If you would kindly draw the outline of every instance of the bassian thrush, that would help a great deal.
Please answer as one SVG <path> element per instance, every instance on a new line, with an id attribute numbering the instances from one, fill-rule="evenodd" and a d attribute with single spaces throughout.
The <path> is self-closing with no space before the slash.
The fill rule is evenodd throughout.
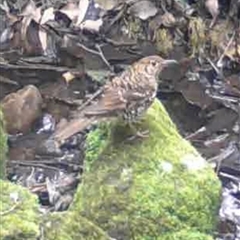
<path id="1" fill-rule="evenodd" d="M 165 60 L 159 56 L 155 55 L 152 56 L 144 57 L 133 64 L 127 69 L 107 83 L 105 85 L 101 94 L 97 98 L 95 102 L 81 110 L 77 117 L 75 117 L 63 126 L 57 128 L 51 137 L 53 139 L 61 146 L 65 141 L 67 139 L 76 133 L 83 130 L 91 124 L 104 120 L 119 117 L 128 123 L 136 122 L 146 111 L 150 106 L 156 97 L 158 86 L 158 76 L 165 67 L 171 64 L 177 64 L 177 61 L 173 60 Z"/>

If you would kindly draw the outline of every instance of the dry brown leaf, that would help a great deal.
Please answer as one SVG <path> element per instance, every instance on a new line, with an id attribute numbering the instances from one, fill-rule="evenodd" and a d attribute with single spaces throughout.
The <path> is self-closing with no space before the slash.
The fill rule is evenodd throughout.
<path id="1" fill-rule="evenodd" d="M 217 17 L 219 13 L 219 7 L 218 0 L 206 0 L 205 2 L 205 6 L 211 15 L 213 19 L 210 25 L 210 28 L 215 24 Z"/>
<path id="2" fill-rule="evenodd" d="M 116 7 L 122 2 L 124 1 L 121 0 L 95 0 L 95 3 L 99 4 L 101 8 L 105 10 L 106 11 L 108 11 Z"/>
<path id="3" fill-rule="evenodd" d="M 68 2 L 65 6 L 60 9 L 59 12 L 60 12 L 66 15 L 70 20 L 74 22 L 78 20 L 77 19 L 79 14 L 79 7 L 77 6 L 78 5 L 72 2 Z"/>
<path id="4" fill-rule="evenodd" d="M 206 0 L 205 5 L 208 11 L 209 11 L 213 18 L 215 18 L 219 13 L 219 7 L 218 0 Z"/>
<path id="5" fill-rule="evenodd" d="M 29 53 L 32 52 L 32 48 L 29 43 L 27 36 L 27 32 L 32 20 L 32 17 L 30 16 L 27 16 L 23 17 L 23 18 L 21 22 L 20 37 L 21 41 L 21 45 L 24 49 L 25 51 Z"/>
<path id="6" fill-rule="evenodd" d="M 87 20 L 81 23 L 80 26 L 81 29 L 85 29 L 89 31 L 98 32 L 103 23 L 102 19 L 99 19 L 95 21 L 93 20 Z"/>
<path id="7" fill-rule="evenodd" d="M 45 30 L 41 29 L 40 29 L 38 33 L 39 38 L 41 45 L 43 51 L 46 52 L 47 48 L 47 34 Z"/>
<path id="8" fill-rule="evenodd" d="M 174 16 L 172 16 L 174 15 L 168 12 L 167 12 L 163 14 L 161 18 L 162 20 L 162 24 L 166 27 L 172 27 L 176 24 L 176 20 Z"/>
<path id="9" fill-rule="evenodd" d="M 75 75 L 68 71 L 68 72 L 63 73 L 62 76 L 66 82 L 67 83 L 71 82 L 75 77 Z"/>
<path id="10" fill-rule="evenodd" d="M 232 47 L 227 50 L 226 49 L 225 55 L 229 57 L 231 60 L 235 60 L 236 55 L 237 56 L 240 56 L 240 46 L 237 46 L 237 48 L 233 46 L 234 47 Z"/>
<path id="11" fill-rule="evenodd" d="M 55 8 L 51 7 L 49 8 L 48 8 L 44 11 L 42 16 L 41 19 L 40 24 L 42 25 L 51 20 L 54 20 L 55 15 L 54 14 L 54 9 Z"/>
<path id="12" fill-rule="evenodd" d="M 1 9 L 5 12 L 8 19 L 9 26 L 10 25 L 12 25 L 18 21 L 19 21 L 19 17 L 16 16 L 10 13 L 10 10 L 8 6 L 6 1 L 4 1 L 3 4 L 0 4 L 0 9 Z"/>
<path id="13" fill-rule="evenodd" d="M 130 13 L 139 18 L 142 20 L 146 20 L 151 17 L 155 16 L 157 14 L 158 10 L 154 3 L 150 1 L 146 0 L 141 0 L 143 1 L 134 1 L 136 2 L 132 4 L 129 9 Z"/>
<path id="14" fill-rule="evenodd" d="M 83 21 L 88 9 L 89 4 L 89 0 L 80 0 L 79 2 L 78 9 L 79 13 L 78 11 L 78 18 L 76 24 L 77 26 Z"/>
<path id="15" fill-rule="evenodd" d="M 29 17 L 30 17 L 37 22 L 39 22 L 41 18 L 41 7 L 37 8 L 35 4 L 32 0 L 30 0 L 23 10 L 20 16 Z"/>

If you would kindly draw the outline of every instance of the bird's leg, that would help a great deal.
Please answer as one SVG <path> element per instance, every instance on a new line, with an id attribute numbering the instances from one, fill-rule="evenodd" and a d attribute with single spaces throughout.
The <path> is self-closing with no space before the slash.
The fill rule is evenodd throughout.
<path id="1" fill-rule="evenodd" d="M 129 122 L 128 124 L 131 129 L 133 129 L 134 133 L 131 137 L 128 138 L 129 141 L 133 140 L 137 138 L 142 138 L 140 139 L 148 138 L 149 136 L 149 130 L 141 130 L 137 129 L 137 128 L 133 123 Z M 140 122 L 139 120 L 138 122 Z"/>

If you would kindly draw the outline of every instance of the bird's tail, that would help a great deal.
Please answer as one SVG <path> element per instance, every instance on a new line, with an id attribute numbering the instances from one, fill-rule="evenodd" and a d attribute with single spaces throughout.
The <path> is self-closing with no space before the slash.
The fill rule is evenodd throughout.
<path id="1" fill-rule="evenodd" d="M 83 130 L 95 122 L 96 118 L 94 117 L 87 118 L 83 117 L 84 118 L 70 120 L 70 121 L 66 123 L 62 126 L 57 129 L 56 130 L 51 137 L 61 145 L 69 138 L 75 134 Z"/>

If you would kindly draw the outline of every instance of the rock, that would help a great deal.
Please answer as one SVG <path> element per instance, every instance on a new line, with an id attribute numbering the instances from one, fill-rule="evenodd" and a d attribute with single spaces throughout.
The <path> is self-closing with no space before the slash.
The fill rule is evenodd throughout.
<path id="1" fill-rule="evenodd" d="M 193 229 L 180 229 L 182 230 L 175 232 L 177 233 L 171 234 L 166 234 L 163 239 L 166 240 L 174 240 L 172 239 L 181 240 L 214 240 L 214 238 L 212 236 L 196 231 Z"/>
<path id="2" fill-rule="evenodd" d="M 40 116 L 41 112 L 42 99 L 41 95 L 36 87 L 32 85 L 29 85 L 21 89 L 14 93 L 7 95 L 1 102 L 3 112 L 6 123 L 6 128 L 8 133 L 11 134 L 24 133 L 28 131 L 31 127 L 32 123 Z"/>
<path id="3" fill-rule="evenodd" d="M 0 110 L 0 179 L 3 179 L 5 176 L 5 163 L 6 159 L 7 145 L 7 138 L 5 133 L 3 117 L 1 109 Z"/>
<path id="4" fill-rule="evenodd" d="M 0 180 L 1 191 L 0 192 L 0 210 L 1 218 L 0 222 L 1 224 L 0 239 L 10 239 L 14 240 L 27 239 L 36 239 L 40 234 L 40 230 L 39 226 L 40 222 L 40 216 L 38 212 L 38 201 L 36 196 L 32 194 L 26 189 L 22 187 L 16 185 L 7 181 Z"/>
<path id="5" fill-rule="evenodd" d="M 93 239 L 102 240 L 110 240 L 106 232 L 105 232 L 99 227 L 87 219 L 73 211 L 69 211 L 62 213 L 54 213 L 50 215 L 43 221 L 44 225 L 44 233 L 45 239 L 50 240 L 86 240 L 90 239 L 95 240 Z"/>
<path id="6" fill-rule="evenodd" d="M 83 176 L 83 183 L 78 189 L 72 208 L 76 214 L 80 214 L 105 231 L 113 238 L 126 240 L 135 239 L 159 239 L 163 240 L 172 239 L 212 239 L 209 234 L 214 232 L 220 200 L 220 183 L 214 171 L 193 147 L 179 135 L 176 128 L 160 102 L 156 100 L 146 115 L 145 119 L 138 127 L 143 130 L 149 129 L 151 135 L 146 139 L 137 139 L 130 142 L 126 140 L 131 134 L 131 129 L 119 123 L 110 123 L 111 131 L 109 131 L 109 125 L 103 125 L 88 135 L 87 165 L 84 169 L 89 169 Z M 93 237 L 88 239 L 98 239 Z"/>
<path id="7" fill-rule="evenodd" d="M 156 100 L 143 121 L 139 126 L 144 129 L 149 129 L 151 135 L 146 139 L 138 139 L 127 141 L 131 129 L 118 122 L 100 125 L 88 135 L 85 172 L 83 176 L 82 183 L 78 188 L 73 204 L 67 212 L 47 214 L 42 221 L 43 236 L 49 240 L 108 240 L 112 239 L 125 240 L 140 239 L 170 240 L 174 239 L 183 240 L 214 240 L 211 235 L 214 231 L 220 199 L 220 182 L 212 169 L 193 147 L 178 134 L 177 130 L 160 102 Z"/>

